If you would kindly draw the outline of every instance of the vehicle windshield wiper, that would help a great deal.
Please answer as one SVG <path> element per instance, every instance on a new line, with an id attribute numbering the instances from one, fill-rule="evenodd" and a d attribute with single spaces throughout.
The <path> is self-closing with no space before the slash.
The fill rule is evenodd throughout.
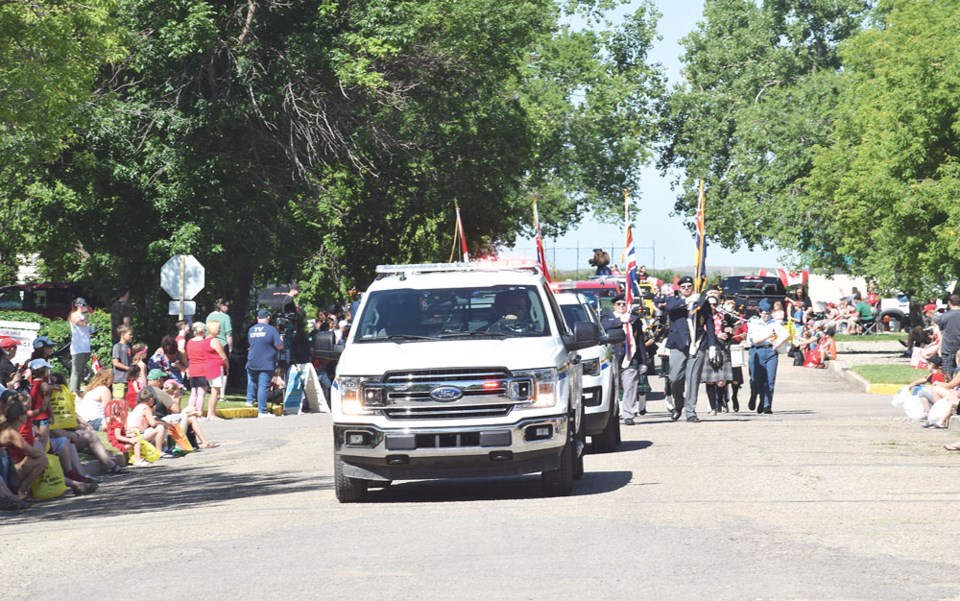
<path id="1" fill-rule="evenodd" d="M 447 332 L 443 333 L 437 336 L 437 338 L 477 337 L 491 337 L 502 338 L 507 337 L 507 334 L 500 332 L 491 332 L 483 330 L 465 330 L 467 331 Z"/>
<path id="2" fill-rule="evenodd" d="M 421 340 L 425 340 L 429 341 L 438 339 L 436 337 L 416 335 L 407 335 L 396 334 L 392 335 L 388 335 L 371 338 L 362 339 L 363 342 L 376 342 L 388 340 L 391 341 L 399 341 L 410 340 L 414 341 Z"/>

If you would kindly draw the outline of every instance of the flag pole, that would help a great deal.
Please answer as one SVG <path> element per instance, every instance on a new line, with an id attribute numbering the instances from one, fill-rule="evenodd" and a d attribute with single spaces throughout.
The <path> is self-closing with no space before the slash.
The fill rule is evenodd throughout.
<path id="1" fill-rule="evenodd" d="M 549 283 L 552 281 L 549 273 L 542 241 L 542 237 L 539 222 L 537 203 L 537 193 L 532 194 L 532 205 L 535 234 L 535 238 L 537 257 L 537 262 L 545 279 Z"/>

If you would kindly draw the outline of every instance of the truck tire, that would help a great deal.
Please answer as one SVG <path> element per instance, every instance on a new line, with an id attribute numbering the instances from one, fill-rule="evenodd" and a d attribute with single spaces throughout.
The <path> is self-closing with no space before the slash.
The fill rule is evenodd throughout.
<path id="1" fill-rule="evenodd" d="M 584 456 L 586 453 L 586 439 L 585 420 L 583 414 L 583 409 L 581 405 L 580 413 L 580 430 L 574 435 L 574 446 L 573 480 L 580 480 L 584 474 Z"/>
<path id="2" fill-rule="evenodd" d="M 619 444 L 620 432 L 620 424 L 618 415 L 616 411 L 616 403 L 614 399 L 611 403 L 611 409 L 608 416 L 608 421 L 602 432 L 598 435 L 592 436 L 592 444 L 594 452 L 599 453 L 606 453 L 613 452 Z"/>
<path id="3" fill-rule="evenodd" d="M 572 437 L 567 440 L 561 451 L 559 469 L 541 472 L 541 484 L 543 492 L 546 496 L 567 496 L 572 492 L 573 486 L 573 469 L 575 450 L 575 444 Z"/>
<path id="4" fill-rule="evenodd" d="M 343 461 L 339 456 L 335 455 L 335 490 L 337 499 L 341 503 L 353 503 L 362 502 L 366 500 L 368 486 L 366 480 L 351 478 L 344 475 L 343 470 Z"/>
<path id="5" fill-rule="evenodd" d="M 900 311 L 893 310 L 882 313 L 877 319 L 879 323 L 884 323 L 889 327 L 889 331 L 892 332 L 909 331 L 909 319 Z"/>

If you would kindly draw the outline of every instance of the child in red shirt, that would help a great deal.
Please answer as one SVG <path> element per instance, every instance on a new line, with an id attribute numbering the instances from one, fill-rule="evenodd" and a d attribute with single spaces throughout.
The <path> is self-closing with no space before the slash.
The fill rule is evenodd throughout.
<path id="1" fill-rule="evenodd" d="M 37 427 L 39 434 L 42 449 L 47 449 L 50 435 L 50 426 L 52 422 L 50 410 L 50 404 L 53 388 L 49 382 L 51 365 L 44 359 L 34 359 L 28 364 L 31 371 L 30 406 L 26 413 L 31 423 Z"/>

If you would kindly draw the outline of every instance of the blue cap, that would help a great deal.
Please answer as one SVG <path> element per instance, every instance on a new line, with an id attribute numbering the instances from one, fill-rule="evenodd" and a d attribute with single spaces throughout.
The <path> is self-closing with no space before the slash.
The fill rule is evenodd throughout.
<path id="1" fill-rule="evenodd" d="M 771 304 L 767 298 L 764 298 L 759 301 L 758 307 L 760 311 L 767 312 L 771 312 Z"/>
<path id="2" fill-rule="evenodd" d="M 261 309 L 257 312 L 257 316 L 259 319 L 263 319 L 271 317 L 271 314 L 269 310 L 265 309 Z"/>
<path id="3" fill-rule="evenodd" d="M 42 348 L 46 346 L 55 346 L 55 344 L 49 337 L 45 336 L 38 336 L 33 342 L 34 349 L 38 349 Z"/>

